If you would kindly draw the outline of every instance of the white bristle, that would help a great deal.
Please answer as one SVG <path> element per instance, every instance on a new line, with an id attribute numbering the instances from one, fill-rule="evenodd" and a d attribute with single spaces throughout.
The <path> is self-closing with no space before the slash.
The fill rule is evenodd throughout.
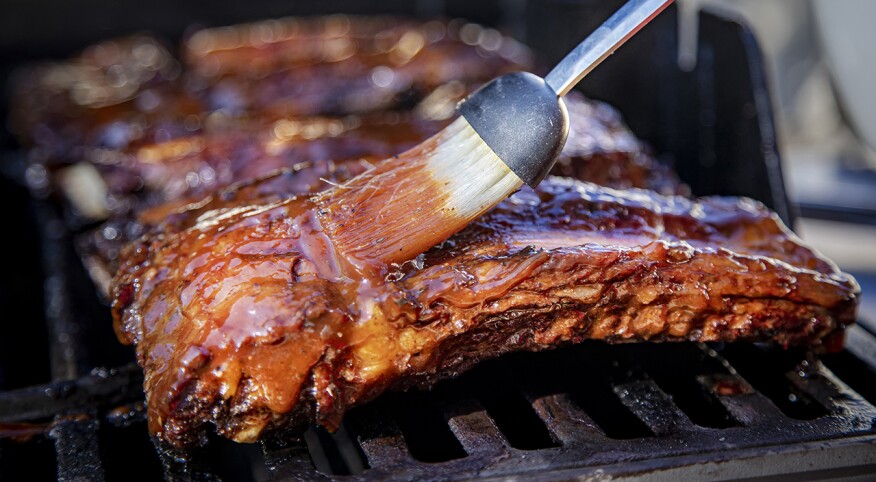
<path id="1" fill-rule="evenodd" d="M 345 183 L 319 195 L 315 200 L 319 204 L 320 222 L 332 239 L 335 249 L 343 254 L 360 270 L 411 259 L 454 234 L 519 188 L 523 183 L 490 148 L 464 118 L 458 118 L 442 131 L 419 145 L 395 157 L 380 162 L 372 169 Z"/>
<path id="2" fill-rule="evenodd" d="M 449 195 L 445 206 L 461 218 L 472 218 L 481 214 L 522 186 L 523 182 L 494 152 L 463 117 L 459 117 L 445 129 L 435 151 L 429 156 L 427 165 L 438 184 L 443 186 Z"/>

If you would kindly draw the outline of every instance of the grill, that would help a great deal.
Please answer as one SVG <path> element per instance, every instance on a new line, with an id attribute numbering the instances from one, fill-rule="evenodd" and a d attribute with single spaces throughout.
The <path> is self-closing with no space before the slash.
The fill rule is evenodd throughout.
<path id="1" fill-rule="evenodd" d="M 591 343 L 545 353 L 521 353 L 486 362 L 455 380 L 443 382 L 432 390 L 388 394 L 351 412 L 334 435 L 316 428 L 301 437 L 278 437 L 250 446 L 217 439 L 183 461 L 151 441 L 146 430 L 141 371 L 133 362 L 133 351 L 115 342 L 107 308 L 100 303 L 71 245 L 80 222 L 44 186 L 45 172 L 27 164 L 13 148 L 2 161 L 2 196 L 6 205 L 27 207 L 10 220 L 20 231 L 3 239 L 3 252 L 12 254 L 2 282 L 3 333 L 0 349 L 0 479 L 127 480 L 316 480 L 455 479 L 524 477 L 535 480 L 642 477 L 653 479 L 774 477 L 791 474 L 807 479 L 867 477 L 876 471 L 876 336 L 863 324 L 850 328 L 845 351 L 821 356 L 754 345 L 650 344 L 615 346 Z M 677 11 L 660 18 L 586 82 L 585 93 L 619 106 L 633 130 L 669 157 L 696 194 L 736 194 L 754 197 L 770 205 L 790 224 L 794 219 L 784 194 L 767 93 L 756 42 L 742 25 L 714 13 L 700 13 L 696 68 L 688 72 L 677 68 Z M 488 2 L 473 7 L 450 1 L 389 7 L 404 14 L 445 14 L 509 26 L 549 61 L 559 56 L 617 7 L 600 1 Z M 334 10 L 362 11 L 361 3 L 332 2 Z M 213 15 L 216 22 L 239 20 L 220 8 Z M 551 36 L 535 35 L 543 25 L 551 25 Z M 253 8 L 275 13 L 268 1 Z"/>

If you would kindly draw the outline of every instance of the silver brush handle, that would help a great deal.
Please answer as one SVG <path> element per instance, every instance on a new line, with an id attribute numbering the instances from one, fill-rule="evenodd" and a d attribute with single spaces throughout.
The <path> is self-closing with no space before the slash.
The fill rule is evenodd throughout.
<path id="1" fill-rule="evenodd" d="M 674 0 L 630 0 L 607 20 L 595 31 L 569 53 L 545 78 L 546 83 L 561 97 L 570 91 L 578 82 L 671 3 Z"/>

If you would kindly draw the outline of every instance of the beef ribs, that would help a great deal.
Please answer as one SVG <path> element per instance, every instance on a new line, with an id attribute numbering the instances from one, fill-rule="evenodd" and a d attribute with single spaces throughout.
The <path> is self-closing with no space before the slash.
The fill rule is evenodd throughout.
<path id="1" fill-rule="evenodd" d="M 202 443 L 211 423 L 219 434 L 240 441 L 254 441 L 268 431 L 300 430 L 312 423 L 335 428 L 347 408 L 368 401 L 388 389 L 430 385 L 442 378 L 456 375 L 481 360 L 512 351 L 548 349 L 592 338 L 614 343 L 640 341 L 760 341 L 817 347 L 838 336 L 854 318 L 859 289 L 853 279 L 799 241 L 767 208 L 750 199 L 715 197 L 690 200 L 637 189 L 616 190 L 569 179 L 550 177 L 536 190 L 523 189 L 449 240 L 411 261 L 360 272 L 334 253 L 308 196 L 289 195 L 316 178 L 304 168 L 237 185 L 168 215 L 123 251 L 112 289 L 117 332 L 124 342 L 137 344 L 138 361 L 144 367 L 150 430 L 160 439 L 180 447 Z"/>

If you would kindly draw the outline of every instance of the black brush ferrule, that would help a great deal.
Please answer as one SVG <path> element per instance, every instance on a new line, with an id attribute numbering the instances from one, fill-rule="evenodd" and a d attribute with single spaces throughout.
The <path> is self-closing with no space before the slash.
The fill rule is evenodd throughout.
<path id="1" fill-rule="evenodd" d="M 459 105 L 458 110 L 483 140 L 510 169 L 528 185 L 534 188 L 545 178 L 553 166 L 565 143 L 568 132 L 568 116 L 565 105 L 552 88 L 539 76 L 524 72 L 516 72 L 496 78 L 473 93 Z"/>

